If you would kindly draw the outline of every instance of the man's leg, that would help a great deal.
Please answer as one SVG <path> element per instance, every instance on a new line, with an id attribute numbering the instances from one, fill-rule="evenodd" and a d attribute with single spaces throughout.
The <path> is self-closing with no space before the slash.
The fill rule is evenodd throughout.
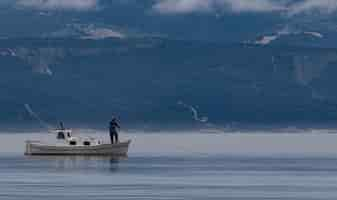
<path id="1" fill-rule="evenodd" d="M 116 131 L 115 134 L 114 133 L 115 136 L 115 140 L 117 144 L 119 141 L 118 137 L 118 133 Z"/>
<path id="2" fill-rule="evenodd" d="M 112 143 L 113 145 L 114 141 L 113 133 L 110 132 L 111 145 Z"/>

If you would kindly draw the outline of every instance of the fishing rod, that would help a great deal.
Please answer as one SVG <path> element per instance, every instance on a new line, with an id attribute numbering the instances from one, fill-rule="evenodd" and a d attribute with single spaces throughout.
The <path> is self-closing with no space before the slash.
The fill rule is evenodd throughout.
<path id="1" fill-rule="evenodd" d="M 51 130 L 55 129 L 55 128 L 40 118 L 38 114 L 35 113 L 32 109 L 29 104 L 24 104 L 24 106 L 26 110 L 30 115 L 32 117 L 38 121 L 40 123 L 41 127 L 46 128 L 50 134 L 52 132 Z"/>

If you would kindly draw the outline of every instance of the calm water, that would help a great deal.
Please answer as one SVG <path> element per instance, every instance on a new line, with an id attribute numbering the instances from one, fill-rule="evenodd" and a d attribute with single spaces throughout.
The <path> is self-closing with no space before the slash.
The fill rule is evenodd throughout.
<path id="1" fill-rule="evenodd" d="M 267 138 L 268 142 L 282 143 L 281 136 L 241 136 L 218 136 L 214 139 L 206 140 L 204 136 L 197 135 L 188 143 L 189 136 L 174 136 L 174 141 L 171 137 L 160 135 L 139 137 L 139 142 L 134 144 L 127 159 L 117 160 L 111 158 L 83 157 L 24 157 L 21 153 L 19 148 L 17 152 L 0 152 L 0 199 L 44 199 L 52 200 L 67 199 L 156 199 L 254 199 L 283 199 L 301 200 L 320 199 L 337 199 L 337 157 L 331 152 L 322 151 L 320 146 L 314 146 L 315 142 L 308 142 L 316 137 L 307 139 L 314 136 L 285 136 L 290 140 L 301 137 L 308 143 L 299 145 L 297 154 L 291 154 L 287 151 L 282 151 L 263 154 L 258 152 L 253 153 L 249 152 L 255 148 L 253 144 L 244 151 L 235 154 L 235 148 L 228 154 L 221 150 L 221 144 L 214 142 L 225 138 L 229 144 L 235 141 L 235 137 L 239 137 L 243 144 L 253 143 L 257 137 L 259 141 Z M 151 151 L 151 147 L 143 147 L 146 140 L 150 142 L 161 142 L 162 149 L 160 155 L 155 154 L 157 146 Z M 188 153 L 193 150 L 191 143 L 196 143 L 200 150 Z M 336 139 L 334 135 L 327 135 L 327 140 Z M 170 142 L 179 144 L 170 150 Z M 311 147 L 312 150 L 306 154 L 299 150 L 305 151 Z M 11 140 L 0 135 L 0 139 Z M 203 147 L 199 144 L 205 143 L 207 147 Z M 254 144 L 263 148 L 261 144 Z M 313 151 L 318 152 L 314 156 Z M 178 141 L 180 137 L 184 138 Z"/>

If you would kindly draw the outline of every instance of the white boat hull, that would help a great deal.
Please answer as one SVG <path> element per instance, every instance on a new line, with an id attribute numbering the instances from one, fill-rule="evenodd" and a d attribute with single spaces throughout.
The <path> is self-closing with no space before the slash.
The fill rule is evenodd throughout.
<path id="1" fill-rule="evenodd" d="M 112 144 L 103 144 L 88 146 L 81 146 L 61 145 L 57 145 L 55 146 L 51 145 L 43 144 L 37 141 L 26 141 L 26 148 L 25 155 L 69 155 L 100 156 L 127 156 L 129 146 L 131 142 L 131 140 L 127 140 L 129 141 Z"/>

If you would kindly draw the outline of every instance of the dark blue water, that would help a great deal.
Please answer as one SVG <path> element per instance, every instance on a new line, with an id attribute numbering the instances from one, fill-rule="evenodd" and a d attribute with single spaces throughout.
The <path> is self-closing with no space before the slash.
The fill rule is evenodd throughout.
<path id="1" fill-rule="evenodd" d="M 278 199 L 296 199 L 300 200 L 317 199 L 337 199 L 337 158 L 295 158 L 208 156 L 195 156 L 191 157 L 179 156 L 161 156 L 157 157 L 143 156 L 131 156 L 127 159 L 117 160 L 110 158 L 78 157 L 26 157 L 18 155 L 0 156 L 0 198 L 9 200 L 16 199 L 52 200 L 61 199 L 181 199 Z"/>

